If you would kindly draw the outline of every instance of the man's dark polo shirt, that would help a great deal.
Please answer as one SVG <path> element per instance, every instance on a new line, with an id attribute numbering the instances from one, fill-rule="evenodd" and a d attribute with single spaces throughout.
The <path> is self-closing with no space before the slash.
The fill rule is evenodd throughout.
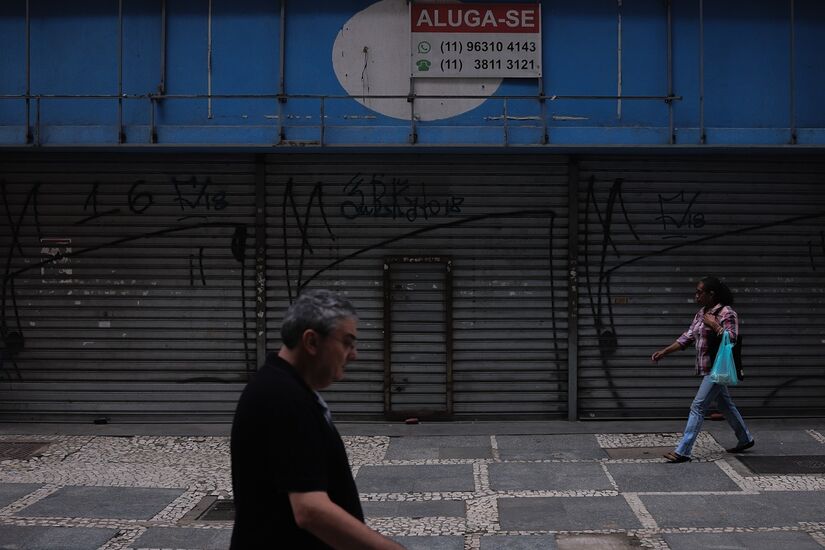
<path id="1" fill-rule="evenodd" d="M 312 391 L 289 364 L 274 353 L 269 353 L 265 364 L 252 378 L 242 393 L 235 413 L 231 437 L 231 461 L 235 511 L 235 520 L 231 546 L 232 550 L 255 550 L 263 548 L 329 548 L 318 539 L 296 525 L 288 497 L 289 492 L 325 491 L 331 500 L 363 522 L 363 513 L 342 440 L 336 429 L 325 419 L 323 410 Z"/>

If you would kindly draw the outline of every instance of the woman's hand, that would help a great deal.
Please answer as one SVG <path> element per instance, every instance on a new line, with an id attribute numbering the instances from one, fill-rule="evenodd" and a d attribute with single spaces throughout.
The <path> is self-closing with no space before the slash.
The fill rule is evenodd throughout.
<path id="1" fill-rule="evenodd" d="M 705 313 L 703 319 L 704 324 L 718 334 L 722 328 L 715 316 L 709 313 Z"/>
<path id="2" fill-rule="evenodd" d="M 653 362 L 657 362 L 661 359 L 666 355 L 673 352 L 680 350 L 681 348 L 680 344 L 678 342 L 674 342 L 668 346 L 657 351 L 652 354 L 651 359 Z"/>

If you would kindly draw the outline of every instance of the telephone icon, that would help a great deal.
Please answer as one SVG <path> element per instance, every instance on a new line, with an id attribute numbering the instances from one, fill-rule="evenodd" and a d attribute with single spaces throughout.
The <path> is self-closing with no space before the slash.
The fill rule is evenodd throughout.
<path id="1" fill-rule="evenodd" d="M 431 64 L 430 60 L 422 59 L 415 62 L 419 71 L 429 71 Z"/>

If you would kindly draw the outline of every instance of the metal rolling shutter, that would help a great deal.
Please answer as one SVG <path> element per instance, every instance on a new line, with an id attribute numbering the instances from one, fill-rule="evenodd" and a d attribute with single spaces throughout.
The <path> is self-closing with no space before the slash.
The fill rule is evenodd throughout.
<path id="1" fill-rule="evenodd" d="M 656 367 L 649 360 L 652 352 L 670 343 L 686 329 L 698 308 L 693 299 L 694 286 L 701 277 L 714 274 L 727 282 L 734 292 L 744 340 L 743 355 L 747 380 L 732 391 L 738 407 L 748 416 L 782 417 L 825 414 L 825 369 L 822 358 L 825 312 L 822 277 L 825 272 L 825 186 L 825 164 L 820 157 L 692 157 L 679 158 L 590 158 L 581 162 L 579 184 L 579 401 L 581 418 L 685 416 L 699 381 L 693 376 L 694 350 L 670 355 Z"/>
<path id="2" fill-rule="evenodd" d="M 452 410 L 452 357 L 451 352 L 452 336 L 452 309 L 451 262 L 447 257 L 391 257 L 384 261 L 384 325 L 385 413 L 389 416 L 402 416 L 449 415 Z"/>
<path id="3" fill-rule="evenodd" d="M 254 168 L 251 157 L 207 155 L 124 155 L 102 154 L 5 154 L 0 171 L 4 202 L 2 244 L 7 255 L 6 274 L 14 274 L 4 287 L 3 333 L 22 332 L 25 346 L 13 360 L 6 345 L 0 384 L 0 414 L 7 420 L 93 421 L 230 421 L 238 393 L 255 363 L 254 316 L 254 271 L 252 254 L 245 254 L 244 244 L 252 250 L 254 230 L 245 244 L 243 231 L 254 224 Z M 55 262 L 40 264 L 57 253 L 65 257 Z"/>
<path id="4" fill-rule="evenodd" d="M 336 288 L 352 298 L 360 312 L 359 359 L 349 367 L 347 378 L 326 392 L 337 416 L 384 415 L 383 265 L 386 256 L 443 256 L 452 259 L 452 332 L 453 414 L 457 418 L 482 417 L 552 416 L 565 414 L 567 395 L 567 294 L 566 290 L 567 224 L 567 166 L 565 158 L 521 155 L 386 154 L 378 155 L 275 155 L 268 157 L 268 348 L 275 349 L 279 344 L 277 328 L 284 308 L 300 286 Z"/>

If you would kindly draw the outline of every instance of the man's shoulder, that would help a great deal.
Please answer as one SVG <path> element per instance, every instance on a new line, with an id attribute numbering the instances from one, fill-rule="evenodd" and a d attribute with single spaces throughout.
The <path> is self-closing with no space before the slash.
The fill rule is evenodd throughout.
<path id="1" fill-rule="evenodd" d="M 252 374 L 249 381 L 243 391 L 241 401 L 253 401 L 265 404 L 269 407 L 277 407 L 281 405 L 289 407 L 304 401 L 311 401 L 308 391 L 300 381 L 295 373 L 290 372 L 291 367 L 284 360 L 268 361 L 256 372 Z"/>
<path id="2" fill-rule="evenodd" d="M 286 387 L 301 386 L 301 384 L 296 373 L 292 371 L 293 367 L 286 361 L 274 354 L 269 354 L 262 366 L 250 377 L 250 384 L 270 384 L 277 383 L 278 387 L 288 386 Z"/>

